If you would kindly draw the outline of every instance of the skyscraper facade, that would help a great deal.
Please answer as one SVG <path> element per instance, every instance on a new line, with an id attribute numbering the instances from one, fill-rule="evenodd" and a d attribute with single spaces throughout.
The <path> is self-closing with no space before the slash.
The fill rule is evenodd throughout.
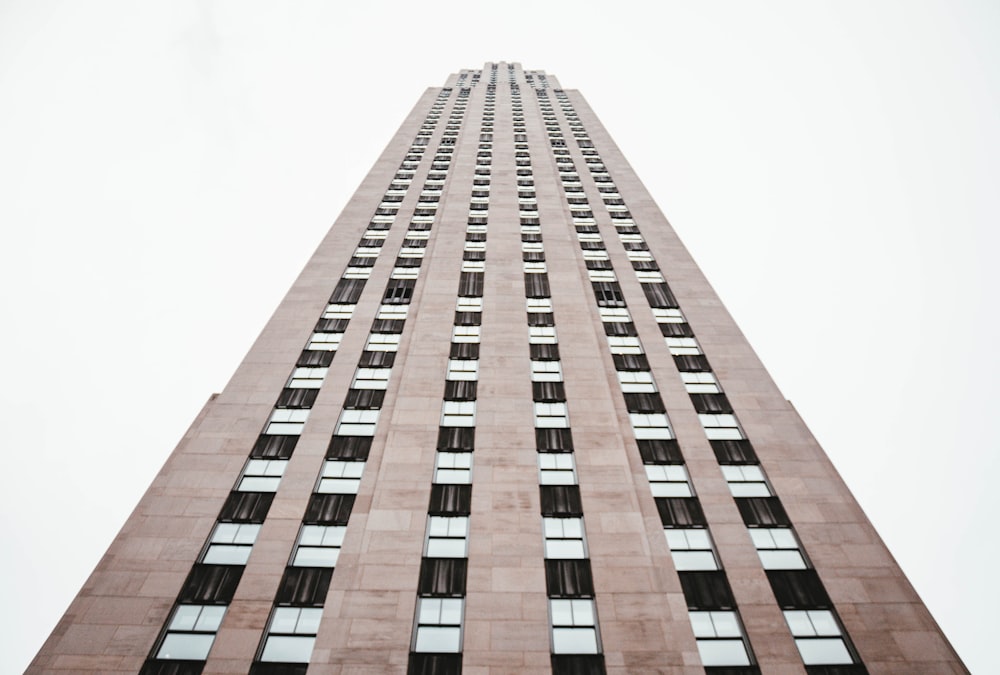
<path id="1" fill-rule="evenodd" d="M 480 70 L 463 70 L 423 95 L 329 232 L 223 392 L 211 397 L 30 667 L 28 672 L 299 675 L 305 673 L 801 673 L 820 675 L 967 672 L 803 422 L 782 396 L 644 188 L 581 96 L 544 73 L 512 63 L 488 63 Z"/>

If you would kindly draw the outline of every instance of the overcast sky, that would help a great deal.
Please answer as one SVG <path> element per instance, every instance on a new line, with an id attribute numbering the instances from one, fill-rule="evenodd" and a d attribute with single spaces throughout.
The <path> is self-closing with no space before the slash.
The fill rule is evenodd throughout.
<path id="1" fill-rule="evenodd" d="M 975 673 L 995 669 L 998 543 L 997 420 L 1000 175 L 1000 5 L 993 1 L 627 2 L 386 3 L 0 0 L 0 296 L 4 312 L 0 359 L 5 486 L 0 495 L 0 528 L 6 553 L 0 560 L 0 672 L 17 672 L 27 665 L 206 399 L 222 388 L 318 242 L 422 91 L 487 60 L 512 60 L 553 74 L 587 98 L 695 257 L 776 380 L 820 441 L 951 641 Z"/>

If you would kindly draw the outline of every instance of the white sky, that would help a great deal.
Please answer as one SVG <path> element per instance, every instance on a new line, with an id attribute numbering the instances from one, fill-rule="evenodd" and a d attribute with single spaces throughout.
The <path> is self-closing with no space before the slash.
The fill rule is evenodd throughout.
<path id="1" fill-rule="evenodd" d="M 0 371 L 6 484 L 0 496 L 0 530 L 7 553 L 0 563 L 0 672 L 17 672 L 28 664 L 208 395 L 220 391 L 321 237 L 425 87 L 442 85 L 448 73 L 502 58 L 547 71 L 585 95 L 688 246 L 782 389 L 819 439 L 946 633 L 973 672 L 995 667 L 997 580 L 999 494 L 992 479 L 1000 468 L 995 433 L 999 334 L 996 310 L 1000 159 L 1000 4 L 986 1 L 688 2 L 405 3 L 106 1 L 0 0 L 0 297 L 4 311 Z"/>

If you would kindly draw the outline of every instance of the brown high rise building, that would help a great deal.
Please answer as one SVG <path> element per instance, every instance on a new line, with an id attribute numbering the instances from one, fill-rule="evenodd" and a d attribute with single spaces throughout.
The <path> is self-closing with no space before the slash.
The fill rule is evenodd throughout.
<path id="1" fill-rule="evenodd" d="M 413 673 L 810 673 L 816 675 L 967 672 L 805 425 L 780 393 L 665 219 L 583 99 L 544 73 L 493 62 L 481 70 L 463 71 L 421 98 L 300 276 L 224 391 L 207 403 L 41 651 L 28 672 L 187 674 Z"/>

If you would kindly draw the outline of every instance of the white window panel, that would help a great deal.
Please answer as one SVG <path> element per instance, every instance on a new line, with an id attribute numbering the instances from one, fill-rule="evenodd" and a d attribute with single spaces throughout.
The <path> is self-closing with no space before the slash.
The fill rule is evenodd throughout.
<path id="1" fill-rule="evenodd" d="M 268 662 L 297 663 L 306 663 L 310 660 L 323 610 L 318 608 L 276 607 L 272 616 L 260 661 Z"/>
<path id="2" fill-rule="evenodd" d="M 287 385 L 288 388 L 320 388 L 329 368 L 315 368 L 303 367 L 294 369 L 293 373 Z"/>
<path id="3" fill-rule="evenodd" d="M 690 611 L 689 616 L 696 639 L 703 666 L 743 666 L 751 664 L 743 639 L 743 633 L 736 613 L 729 611 Z"/>
<path id="4" fill-rule="evenodd" d="M 533 382 L 559 382 L 563 380 L 560 361 L 531 361 L 531 367 L 532 371 L 531 378 Z"/>
<path id="5" fill-rule="evenodd" d="M 731 414 L 699 414 L 698 416 L 705 430 L 707 437 L 711 440 L 738 440 L 744 438 L 735 416 Z"/>
<path id="6" fill-rule="evenodd" d="M 420 240 L 428 240 L 429 238 L 430 232 L 426 230 L 419 230 L 409 229 L 405 234 L 405 238 L 409 239 Z"/>
<path id="7" fill-rule="evenodd" d="M 346 304 L 329 304 L 324 312 L 322 318 L 327 319 L 350 319 L 352 316 L 356 305 Z"/>
<path id="8" fill-rule="evenodd" d="M 471 224 L 466 227 L 466 232 L 471 233 L 487 233 L 487 225 L 479 224 Z"/>
<path id="9" fill-rule="evenodd" d="M 408 313 L 408 305 L 382 304 L 379 308 L 376 318 L 378 319 L 401 320 L 406 320 Z"/>
<path id="10" fill-rule="evenodd" d="M 714 394 L 721 393 L 721 389 L 713 373 L 709 372 L 681 372 L 681 377 L 686 389 L 689 394 Z"/>
<path id="11" fill-rule="evenodd" d="M 647 477 L 650 483 L 651 492 L 654 497 L 691 497 L 693 494 L 686 469 L 683 465 L 645 465 Z"/>
<path id="12" fill-rule="evenodd" d="M 366 239 L 387 239 L 387 230 L 370 230 L 366 230 L 362 237 Z"/>
<path id="13" fill-rule="evenodd" d="M 655 308 L 652 310 L 655 320 L 659 323 L 683 323 L 686 321 L 680 309 L 666 308 Z"/>
<path id="14" fill-rule="evenodd" d="M 648 371 L 617 371 L 618 378 L 621 388 L 624 393 L 651 393 L 657 391 L 652 373 Z"/>
<path id="15" fill-rule="evenodd" d="M 663 283 L 665 280 L 661 272 L 655 271 L 636 271 L 635 273 L 638 281 L 641 283 Z"/>
<path id="16" fill-rule="evenodd" d="M 356 494 L 359 488 L 361 478 L 365 468 L 365 462 L 357 461 L 325 460 L 316 492 L 324 494 Z"/>
<path id="17" fill-rule="evenodd" d="M 157 653 L 158 659 L 185 660 L 205 660 L 211 648 L 227 607 L 211 605 L 178 605 L 175 610 L 167 627 L 167 633 Z"/>
<path id="18" fill-rule="evenodd" d="M 843 639 L 839 625 L 833 613 L 828 610 L 786 610 L 784 615 L 803 660 L 806 665 L 836 665 L 853 663 L 853 659 Z"/>
<path id="19" fill-rule="evenodd" d="M 523 262 L 523 273 L 547 273 L 547 268 L 545 262 Z"/>
<path id="20" fill-rule="evenodd" d="M 529 326 L 529 344 L 557 344 L 556 328 L 552 326 Z"/>
<path id="21" fill-rule="evenodd" d="M 554 518 L 544 517 L 543 522 L 543 529 L 545 553 L 545 557 L 551 559 L 582 559 L 586 557 L 586 549 L 584 541 L 584 531 L 582 518 Z"/>
<path id="22" fill-rule="evenodd" d="M 602 322 L 631 322 L 632 319 L 627 308 L 616 308 L 600 307 L 599 311 Z"/>
<path id="23" fill-rule="evenodd" d="M 636 250 L 626 251 L 627 258 L 633 262 L 646 262 L 653 261 L 653 257 L 650 251 Z"/>
<path id="24" fill-rule="evenodd" d="M 522 252 L 538 253 L 544 251 L 544 246 L 542 242 L 522 242 Z"/>
<path id="25" fill-rule="evenodd" d="M 522 234 L 540 234 L 541 230 L 540 226 L 536 225 L 523 225 L 519 228 Z"/>
<path id="26" fill-rule="evenodd" d="M 768 570 L 785 569 L 805 569 L 807 566 L 799 547 L 795 534 L 790 528 L 750 528 L 749 533 L 760 557 L 763 568 Z"/>
<path id="27" fill-rule="evenodd" d="M 547 298 L 530 298 L 526 299 L 527 313 L 552 313 L 552 306 L 551 299 Z"/>
<path id="28" fill-rule="evenodd" d="M 639 243 L 643 242 L 643 238 L 640 234 L 630 233 L 620 233 L 619 236 L 620 241 L 624 242 L 635 243 Z"/>
<path id="29" fill-rule="evenodd" d="M 420 267 L 395 267 L 391 274 L 391 279 L 417 279 L 419 275 Z"/>
<path id="30" fill-rule="evenodd" d="M 353 257 L 366 258 L 377 258 L 381 250 L 379 247 L 357 247 L 353 253 Z"/>
<path id="31" fill-rule="evenodd" d="M 300 435 L 305 423 L 308 418 L 310 410 L 306 409 L 276 409 L 272 413 L 266 428 L 266 433 L 276 435 Z"/>
<path id="32" fill-rule="evenodd" d="M 476 217 L 486 218 L 490 215 L 488 210 L 470 210 L 467 217 L 472 218 L 478 218 Z"/>
<path id="33" fill-rule="evenodd" d="M 398 351 L 401 336 L 398 334 L 372 333 L 369 336 L 365 349 L 371 351 Z"/>
<path id="34" fill-rule="evenodd" d="M 434 484 L 467 484 L 471 483 L 472 452 L 437 452 L 434 480 Z"/>
<path id="35" fill-rule="evenodd" d="M 638 337 L 607 336 L 607 340 L 612 354 L 639 354 L 643 353 L 642 347 Z"/>
<path id="36" fill-rule="evenodd" d="M 464 605 L 464 598 L 419 598 L 418 602 L 416 635 L 414 641 L 414 651 L 424 653 L 456 653 L 461 651 L 462 633 L 461 629 Z"/>
<path id="37" fill-rule="evenodd" d="M 343 275 L 343 278 L 348 279 L 367 279 L 371 276 L 372 267 L 347 267 Z"/>
<path id="38" fill-rule="evenodd" d="M 287 465 L 287 460 L 273 460 L 251 459 L 246 464 L 237 487 L 237 491 L 252 492 L 272 492 L 276 491 Z"/>
<path id="39" fill-rule="evenodd" d="M 534 404 L 535 414 L 535 424 L 536 428 L 565 428 L 569 426 L 568 419 L 568 411 L 565 403 L 536 403 Z"/>
<path id="40" fill-rule="evenodd" d="M 583 232 L 581 233 L 577 233 L 578 240 L 582 242 L 598 242 L 602 241 L 601 235 L 598 233 L 593 233 Z"/>
<path id="41" fill-rule="evenodd" d="M 346 530 L 345 526 L 302 525 L 299 537 L 292 561 L 292 566 L 315 567 L 335 567 L 338 559 Z"/>
<path id="42" fill-rule="evenodd" d="M 584 260 L 608 260 L 609 258 L 608 254 L 606 250 L 583 250 L 583 256 Z"/>
<path id="43" fill-rule="evenodd" d="M 371 222 L 375 223 L 390 224 L 394 223 L 395 216 L 387 215 L 377 215 L 373 217 Z M 405 180 L 401 180 L 397 182 L 405 183 L 409 183 L 411 181 Z M 405 194 L 405 191 L 400 191 L 400 192 Z"/>
<path id="44" fill-rule="evenodd" d="M 665 342 L 669 350 L 672 355 L 696 355 L 703 354 L 696 340 L 691 337 L 665 337 Z"/>
<path id="45" fill-rule="evenodd" d="M 761 497 L 772 496 L 764 475 L 760 467 L 756 465 L 724 465 L 720 467 L 734 497 Z"/>
<path id="46" fill-rule="evenodd" d="M 453 330 L 452 343 L 476 343 L 480 342 L 480 326 L 455 326 Z"/>
<path id="47" fill-rule="evenodd" d="M 206 564 L 245 565 L 255 542 L 261 526 L 256 524 L 219 523 L 211 535 L 208 547 L 201 561 Z"/>
<path id="48" fill-rule="evenodd" d="M 662 439 L 668 440 L 674 438 L 672 431 L 669 426 L 669 420 L 665 414 L 630 413 L 629 416 L 637 440 Z"/>
<path id="49" fill-rule="evenodd" d="M 357 389 L 378 389 L 383 390 L 387 388 L 389 378 L 391 374 L 391 368 L 357 368 L 351 387 Z"/>
<path id="50" fill-rule="evenodd" d="M 468 556 L 467 548 L 469 528 L 469 521 L 468 517 L 429 516 L 427 531 L 427 542 L 425 552 L 425 557 L 436 558 L 463 558 Z"/>
<path id="51" fill-rule="evenodd" d="M 451 359 L 448 364 L 448 371 L 445 379 L 452 381 L 474 381 L 478 380 L 478 374 L 479 364 L 478 360 L 466 359 Z"/>
<path id="52" fill-rule="evenodd" d="M 540 485 L 577 485 L 574 457 L 572 453 L 538 453 L 538 460 L 540 475 Z"/>
<path id="53" fill-rule="evenodd" d="M 612 282 L 617 280 L 613 270 L 588 270 L 589 280 L 593 282 Z"/>
<path id="54" fill-rule="evenodd" d="M 594 601 L 589 599 L 549 599 L 552 624 L 552 651 L 557 654 L 595 654 L 599 652 L 596 627 L 597 623 Z"/>
<path id="55" fill-rule="evenodd" d="M 458 298 L 456 305 L 456 311 L 463 312 L 482 312 L 483 308 L 483 299 L 480 297 L 463 297 Z"/>
<path id="56" fill-rule="evenodd" d="M 675 567 L 679 571 L 705 571 L 718 570 L 719 566 L 709 534 L 706 529 L 688 528 L 669 528 L 664 530 L 665 535 Z"/>
<path id="57" fill-rule="evenodd" d="M 466 241 L 464 247 L 464 251 L 486 251 L 486 242 L 470 241 Z"/>
<path id="58" fill-rule="evenodd" d="M 343 410 L 338 421 L 335 434 L 343 436 L 373 436 L 380 412 L 379 410 Z"/>
<path id="59" fill-rule="evenodd" d="M 399 252 L 399 257 L 408 258 L 423 258 L 424 256 L 425 249 L 421 247 L 402 247 Z"/>
<path id="60" fill-rule="evenodd" d="M 441 425 L 446 426 L 468 427 L 475 426 L 475 414 L 476 406 L 475 401 L 444 401 L 442 406 Z"/>
<path id="61" fill-rule="evenodd" d="M 342 333 L 315 332 L 312 335 L 306 349 L 316 351 L 335 351 L 339 348 L 343 335 Z"/>

